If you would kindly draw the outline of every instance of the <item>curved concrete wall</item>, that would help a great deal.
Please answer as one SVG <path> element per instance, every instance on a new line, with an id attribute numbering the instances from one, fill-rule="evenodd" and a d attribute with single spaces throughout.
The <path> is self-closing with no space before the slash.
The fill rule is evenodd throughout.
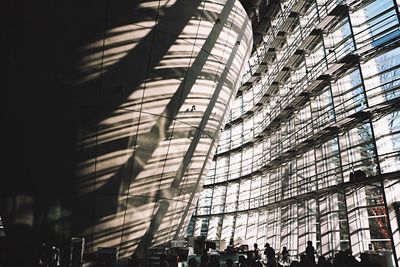
<path id="1" fill-rule="evenodd" d="M 71 236 L 85 237 L 87 259 L 100 247 L 118 247 L 122 259 L 135 252 L 141 258 L 150 246 L 157 246 L 184 235 L 186 227 L 220 135 L 220 131 L 236 92 L 244 64 L 248 59 L 252 44 L 252 32 L 247 16 L 238 1 L 227 0 L 219 1 L 115 1 L 95 1 L 54 3 L 49 1 L 39 3 L 23 2 L 8 6 L 6 27 L 7 103 L 4 122 L 7 126 L 2 140 L 6 161 L 3 168 L 7 176 L 1 179 L 1 213 L 6 227 L 8 258 L 16 258 L 27 266 L 34 260 L 36 245 L 43 241 L 53 243 L 67 253 Z M 22 240 L 30 240 L 29 244 L 16 243 Z"/>

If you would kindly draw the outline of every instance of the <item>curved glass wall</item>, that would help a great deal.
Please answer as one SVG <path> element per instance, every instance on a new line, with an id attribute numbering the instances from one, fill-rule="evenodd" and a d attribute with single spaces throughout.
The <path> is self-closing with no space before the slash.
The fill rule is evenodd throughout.
<path id="1" fill-rule="evenodd" d="M 201 222 L 203 231 L 188 234 L 205 235 L 209 239 L 222 239 L 232 244 L 270 243 L 277 251 L 286 246 L 294 258 L 304 252 L 308 240 L 313 241 L 319 255 L 332 256 L 340 250 L 351 248 L 356 257 L 369 250 L 388 251 L 397 267 L 400 255 L 399 214 L 399 191 L 400 115 L 400 55 L 399 4 L 392 0 L 361 1 L 289 0 L 279 2 L 269 21 L 270 25 L 264 36 L 264 40 L 254 52 L 249 62 L 248 72 L 244 75 L 240 91 L 232 106 L 230 119 L 223 130 L 212 165 L 202 191 L 217 196 L 205 204 L 206 195 L 201 196 L 193 220 Z M 206 221 L 210 219 L 223 221 L 221 228 L 216 228 Z M 263 65 L 263 72 L 252 71 Z"/>
<path id="2" fill-rule="evenodd" d="M 6 117 L 12 131 L 7 131 L 2 143 L 8 159 L 4 172 L 11 175 L 0 181 L 0 214 L 10 241 L 8 260 L 19 266 L 33 266 L 39 262 L 37 250 L 44 241 L 61 249 L 63 266 L 69 266 L 71 237 L 85 238 L 84 265 L 94 262 L 104 248 L 118 251 L 119 262 L 112 265 L 127 266 L 129 257 L 135 254 L 148 267 L 154 263 L 146 262 L 157 247 L 168 247 L 171 240 L 183 238 L 223 127 L 238 87 L 252 48 L 252 31 L 250 22 L 242 5 L 236 0 L 152 1 L 92 1 L 34 5 L 21 2 L 10 7 L 10 31 L 6 51 L 13 51 L 9 59 L 11 83 L 7 84 Z M 210 213 L 223 213 L 227 187 L 222 185 L 203 192 L 199 203 Z M 225 177 L 224 168 L 227 164 L 222 157 L 217 163 L 218 176 Z M 214 217 L 206 222 L 215 228 L 219 223 L 220 217 Z M 217 239 L 220 231 L 217 227 L 212 236 Z"/>

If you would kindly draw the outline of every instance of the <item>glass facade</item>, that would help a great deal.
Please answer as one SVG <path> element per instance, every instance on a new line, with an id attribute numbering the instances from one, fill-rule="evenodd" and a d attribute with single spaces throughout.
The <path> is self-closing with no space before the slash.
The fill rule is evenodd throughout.
<path id="1" fill-rule="evenodd" d="M 224 240 L 228 243 L 237 244 L 270 243 L 276 251 L 286 246 L 293 257 L 305 252 L 307 240 L 312 240 L 318 255 L 332 256 L 340 250 L 351 248 L 355 257 L 368 250 L 388 251 L 393 257 L 395 265 L 399 267 L 400 241 L 398 221 L 400 193 L 400 97 L 400 59 L 399 0 L 362 1 L 326 0 L 269 1 L 270 14 L 266 19 L 268 25 L 263 33 L 263 40 L 255 48 L 247 66 L 239 92 L 232 106 L 229 119 L 223 131 L 197 206 L 188 235 L 202 235 L 211 240 Z"/>

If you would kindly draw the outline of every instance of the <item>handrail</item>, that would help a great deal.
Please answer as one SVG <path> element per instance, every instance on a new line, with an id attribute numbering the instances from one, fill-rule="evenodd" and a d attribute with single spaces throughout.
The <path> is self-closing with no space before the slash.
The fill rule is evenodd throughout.
<path id="1" fill-rule="evenodd" d="M 304 178 L 301 182 L 297 181 L 297 187 L 283 188 L 282 184 L 278 188 L 268 191 L 268 194 L 260 195 L 250 198 L 241 200 L 242 204 L 242 207 L 248 207 L 253 206 L 253 208 L 247 208 L 239 209 L 237 208 L 231 212 L 211 213 L 202 214 L 203 216 L 212 215 L 220 215 L 233 213 L 245 210 L 252 211 L 261 208 L 272 208 L 276 205 L 295 203 L 300 200 L 308 199 L 312 199 L 320 195 L 336 193 L 340 190 L 351 190 L 360 186 L 368 184 L 375 183 L 388 179 L 398 179 L 400 171 L 394 171 L 390 173 L 380 175 L 374 174 L 363 180 L 349 181 L 348 179 L 342 180 L 342 168 L 338 167 L 328 170 L 322 173 L 328 173 L 319 178 L 316 177 L 320 174 L 314 175 L 315 179 L 309 178 Z M 323 180 L 332 176 L 338 176 L 338 179 L 332 180 L 325 186 L 316 188 L 318 184 L 320 185 L 325 182 Z M 212 203 L 211 206 L 202 206 L 201 208 L 211 211 Z M 280 182 L 280 179 L 274 179 L 268 184 Z M 398 152 L 394 153 L 387 153 L 389 158 Z M 347 170 L 350 170 L 350 164 L 346 164 Z M 358 164 L 358 168 L 364 166 Z M 287 194 L 290 190 L 293 194 Z M 232 204 L 237 204 L 234 202 L 228 202 Z M 258 188 L 261 190 L 262 186 Z M 240 195 L 238 191 L 237 196 Z M 360 161 L 354 162 L 359 163 Z"/>
<path id="2" fill-rule="evenodd" d="M 251 176 L 258 171 L 265 168 L 267 166 L 273 161 L 284 154 L 288 149 L 282 149 L 282 145 L 280 148 L 276 145 L 272 139 L 268 146 L 268 144 L 264 146 L 264 150 L 268 150 L 269 153 L 262 153 L 262 157 L 256 156 L 252 163 L 252 169 L 253 171 Z M 233 169 L 231 168 L 229 172 L 226 172 L 222 175 L 226 175 L 227 178 L 223 181 L 225 182 L 231 180 L 238 180 L 242 178 L 236 176 L 241 176 L 240 172 L 241 173 L 243 168 L 239 162 L 237 167 Z M 326 125 L 326 127 L 330 127 L 330 125 L 338 124 L 342 121 L 346 121 L 348 118 L 352 118 L 351 114 L 350 117 L 344 118 L 337 122 L 336 123 L 333 119 L 331 124 Z M 302 136 L 300 135 L 293 138 L 300 141 L 295 142 L 294 146 L 291 146 L 291 148 L 295 147 L 300 144 L 302 140 L 299 140 Z M 310 122 L 303 127 L 302 130 L 296 129 L 296 132 L 302 132 L 304 128 L 306 128 L 312 123 Z M 279 145 L 286 141 L 290 142 L 291 137 L 287 137 L 284 141 L 280 141 Z M 229 179 L 232 175 L 233 172 L 237 178 Z M 313 127 L 309 127 L 310 131 L 312 131 L 315 129 Z M 359 123 L 363 121 L 362 119 L 360 122 L 355 121 L 354 123 Z M 263 164 L 261 166 L 259 163 L 260 160 Z M 395 104 L 399 101 L 394 101 L 393 104 Z M 362 145 L 360 142 L 357 146 Z M 322 129 L 322 133 L 326 128 Z M 278 151 L 275 154 L 274 150 Z M 345 148 L 342 152 L 347 150 Z M 315 132 L 314 135 L 319 133 Z M 371 141 L 366 141 L 367 143 Z M 397 98 L 400 99 L 400 97 Z M 303 135 L 306 136 L 306 134 Z M 342 165 L 345 166 L 347 165 Z"/>
<path id="3" fill-rule="evenodd" d="M 325 60 L 330 60 L 327 62 L 334 62 L 339 57 L 343 58 L 345 53 L 349 53 L 354 51 L 354 44 L 349 40 L 351 40 L 348 36 L 344 39 L 348 40 L 334 49 L 332 55 L 322 59 L 310 69 L 309 74 L 304 76 L 294 85 L 292 90 L 282 97 L 278 97 L 280 100 L 278 104 L 273 108 L 273 110 L 262 123 L 254 127 L 253 126 L 254 136 L 256 136 L 262 132 L 263 132 L 266 127 L 290 104 L 290 100 L 299 95 L 303 91 L 301 91 L 309 81 L 315 79 L 318 75 L 322 74 L 324 70 L 328 67 L 324 61 Z M 262 99 L 262 97 L 265 93 L 266 89 L 272 84 L 274 77 L 269 77 L 266 84 L 262 85 L 262 88 L 258 94 L 253 96 L 256 99 Z M 231 146 L 219 147 L 218 153 L 222 153 L 230 149 L 243 145 L 242 141 L 238 142 L 235 142 L 235 146 Z M 242 115 L 246 112 L 254 108 L 254 106 L 252 107 L 247 103 L 244 110 L 243 107 L 235 112 Z M 274 73 L 277 73 L 278 67 L 274 68 Z M 244 139 L 243 140 L 249 141 L 252 139 Z M 283 66 L 282 62 L 279 66 Z"/>

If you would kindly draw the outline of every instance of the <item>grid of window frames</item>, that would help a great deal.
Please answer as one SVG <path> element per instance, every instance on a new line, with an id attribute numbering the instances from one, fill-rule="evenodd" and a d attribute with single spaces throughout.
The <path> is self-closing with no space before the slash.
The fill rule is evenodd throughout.
<path id="1" fill-rule="evenodd" d="M 288 0 L 279 2 L 274 12 L 264 39 L 250 58 L 241 88 L 232 106 L 229 121 L 222 133 L 217 152 L 206 179 L 192 221 L 195 225 L 187 234 L 205 236 L 211 240 L 226 240 L 227 244 L 260 244 L 269 243 L 278 251 L 285 245 L 294 258 L 304 252 L 308 240 L 312 241 L 319 255 L 332 256 L 340 250 L 351 248 L 355 256 L 370 249 L 389 251 L 397 267 L 400 256 L 399 214 L 400 188 L 400 59 L 399 0 Z"/>

